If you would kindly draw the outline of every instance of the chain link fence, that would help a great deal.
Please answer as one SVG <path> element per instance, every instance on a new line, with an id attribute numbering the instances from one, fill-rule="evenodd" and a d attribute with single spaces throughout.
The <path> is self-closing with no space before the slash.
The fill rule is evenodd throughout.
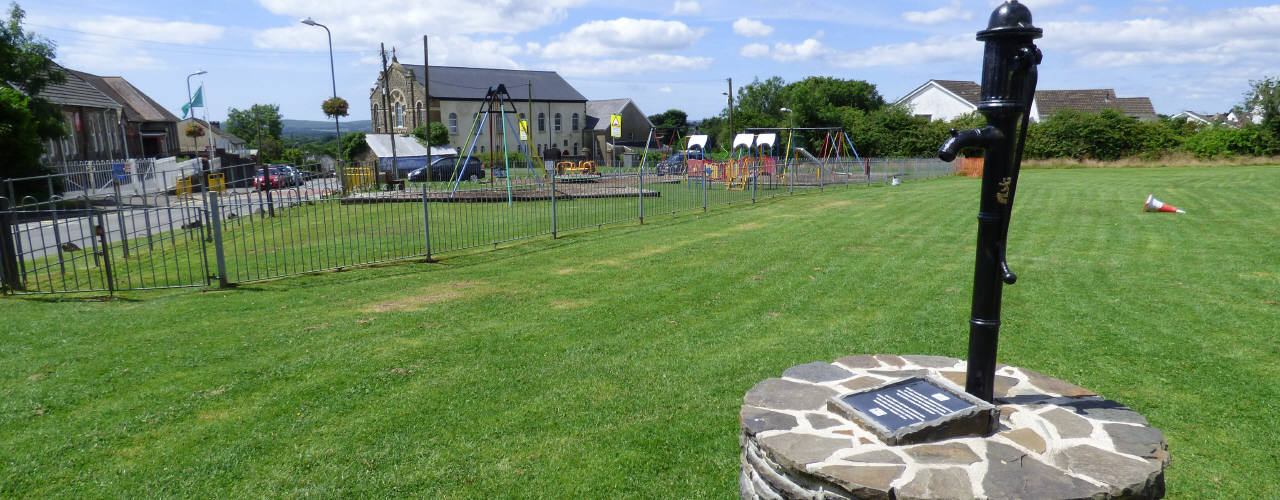
<path id="1" fill-rule="evenodd" d="M 953 175 L 951 164 L 932 159 L 801 159 L 750 164 L 693 162 L 678 171 L 657 168 L 649 161 L 628 169 L 579 163 L 544 164 L 522 163 L 491 169 L 446 168 L 399 180 L 375 174 L 372 165 L 352 165 L 334 172 L 321 172 L 317 166 L 260 168 L 252 165 L 216 166 L 203 175 L 197 162 L 136 161 L 64 166 L 56 175 L 0 181 L 0 279 L 7 293 L 109 292 L 155 288 L 228 285 L 397 260 L 424 257 L 620 223 L 662 215 L 744 205 L 761 199 L 872 184 L 888 184 Z"/>

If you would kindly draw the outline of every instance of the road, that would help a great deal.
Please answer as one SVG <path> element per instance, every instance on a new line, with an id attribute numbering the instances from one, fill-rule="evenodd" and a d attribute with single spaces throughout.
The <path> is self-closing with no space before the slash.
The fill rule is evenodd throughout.
<path id="1" fill-rule="evenodd" d="M 178 196 L 165 193 L 156 193 L 143 197 L 136 196 L 124 199 L 120 205 L 97 206 L 89 213 L 82 209 L 37 212 L 30 217 L 41 219 L 17 224 L 16 233 L 19 252 L 26 261 L 43 258 L 48 255 L 74 253 L 97 247 L 101 241 L 91 240 L 100 221 L 109 245 L 127 239 L 132 240 L 127 251 L 166 239 L 171 241 L 188 236 L 181 233 L 186 229 L 202 230 L 206 210 L 205 197 L 198 193 L 188 196 Z M 337 190 L 336 179 L 313 179 L 300 186 L 271 190 L 272 205 L 277 208 L 295 205 L 305 201 L 318 199 Z M 267 209 L 267 197 L 265 193 L 249 188 L 231 188 L 220 195 L 224 215 L 247 216 L 252 214 L 235 212 L 251 210 L 259 214 Z"/>

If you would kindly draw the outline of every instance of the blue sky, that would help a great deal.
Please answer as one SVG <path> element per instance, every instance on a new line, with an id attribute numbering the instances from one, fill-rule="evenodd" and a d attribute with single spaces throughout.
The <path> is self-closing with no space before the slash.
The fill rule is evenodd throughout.
<path id="1" fill-rule="evenodd" d="M 893 101 L 930 79 L 979 80 L 982 47 L 974 38 L 998 0 L 935 0 L 867 1 L 651 0 L 644 2 L 576 0 L 214 0 L 203 2 L 120 0 L 29 0 L 20 4 L 28 13 L 27 28 L 56 42 L 61 65 L 105 76 L 123 76 L 176 113 L 186 99 L 185 76 L 203 68 L 210 73 L 192 79 L 193 88 L 204 82 L 210 119 L 224 119 L 228 107 L 244 108 L 256 103 L 278 103 L 285 118 L 324 119 L 319 104 L 332 93 L 325 30 L 298 23 L 307 16 L 327 25 L 333 31 L 338 93 L 353 103 L 351 120 L 368 119 L 368 92 L 379 70 L 378 43 L 394 46 L 401 61 L 422 64 L 422 35 L 431 36 L 431 64 L 556 70 L 591 100 L 630 97 L 649 115 L 677 107 L 698 118 L 714 115 L 725 106 L 726 78 L 733 78 L 735 86 L 777 75 L 790 82 L 811 75 L 868 80 Z M 1025 0 L 1044 32 L 1040 89 L 1113 88 L 1123 97 L 1150 96 L 1158 113 L 1173 114 L 1186 109 L 1219 113 L 1240 102 L 1250 80 L 1280 75 L 1280 3 L 1261 1 L 1139 0 Z"/>

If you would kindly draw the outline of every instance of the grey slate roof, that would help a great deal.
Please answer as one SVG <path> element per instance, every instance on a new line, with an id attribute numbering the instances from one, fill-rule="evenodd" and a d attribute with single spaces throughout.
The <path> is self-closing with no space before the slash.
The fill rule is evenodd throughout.
<path id="1" fill-rule="evenodd" d="M 585 128 L 600 131 L 605 131 L 609 130 L 609 125 L 608 117 L 613 114 L 622 114 L 627 106 L 634 104 L 632 100 L 628 98 L 622 98 L 618 99 L 596 100 L 586 102 L 586 117 Z M 646 121 L 651 129 L 653 126 L 646 117 Z"/>
<path id="2" fill-rule="evenodd" d="M 63 71 L 66 76 L 66 81 L 62 83 L 52 83 L 48 85 L 38 95 L 54 104 L 65 106 L 76 106 L 111 109 L 119 109 L 123 106 L 93 86 L 74 72 L 68 71 L 59 66 L 58 69 Z"/>
<path id="3" fill-rule="evenodd" d="M 1113 89 L 1086 89 L 1082 90 L 1038 90 L 1035 97 L 1040 115 L 1045 118 L 1065 109 L 1071 109 L 1079 111 L 1092 113 L 1107 109 L 1116 109 L 1127 115 L 1143 120 L 1155 120 L 1157 117 L 1150 99 L 1145 97 L 1131 98 L 1118 98 Z"/>
<path id="4" fill-rule="evenodd" d="M 981 100 L 981 86 L 975 82 L 967 81 L 933 80 L 934 83 L 953 93 L 972 104 L 977 105 Z"/>
<path id="5" fill-rule="evenodd" d="M 521 101 L 529 99 L 529 81 L 533 86 L 533 101 L 586 102 L 586 98 L 575 89 L 557 73 L 550 71 L 537 71 L 441 66 L 432 66 L 430 73 L 431 80 L 430 93 L 434 99 L 465 100 L 482 100 L 489 88 L 505 84 L 512 99 Z M 424 83 L 424 65 L 401 64 L 412 71 L 419 83 Z"/>
<path id="6" fill-rule="evenodd" d="M 179 122 L 178 118 L 127 81 L 121 77 L 102 77 L 74 70 L 69 71 L 82 79 L 118 103 L 122 104 L 127 121 L 134 122 Z"/>

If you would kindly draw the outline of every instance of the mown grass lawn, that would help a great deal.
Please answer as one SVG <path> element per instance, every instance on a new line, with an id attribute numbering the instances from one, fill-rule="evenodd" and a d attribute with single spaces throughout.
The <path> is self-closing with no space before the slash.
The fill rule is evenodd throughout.
<path id="1" fill-rule="evenodd" d="M 0 495 L 32 497 L 104 496 L 275 497 L 303 495 L 465 497 L 731 497 L 736 495 L 738 406 L 750 386 L 795 364 L 861 353 L 919 353 L 965 357 L 978 182 L 970 179 L 947 179 L 770 200 L 747 208 L 680 215 L 661 223 L 568 233 L 558 240 L 537 239 L 490 251 L 448 256 L 436 263 L 407 263 L 251 284 L 228 290 L 130 292 L 109 300 L 56 297 L 0 298 L 0 430 Z M 1280 171 L 1278 167 L 1028 170 L 1021 183 L 1008 251 L 1020 283 L 1006 289 L 1000 360 L 1069 380 L 1132 406 L 1166 432 L 1175 462 L 1168 475 L 1170 498 L 1255 498 L 1280 490 L 1280 247 Z M 1139 212 L 1148 193 L 1190 212 L 1181 216 Z"/>

